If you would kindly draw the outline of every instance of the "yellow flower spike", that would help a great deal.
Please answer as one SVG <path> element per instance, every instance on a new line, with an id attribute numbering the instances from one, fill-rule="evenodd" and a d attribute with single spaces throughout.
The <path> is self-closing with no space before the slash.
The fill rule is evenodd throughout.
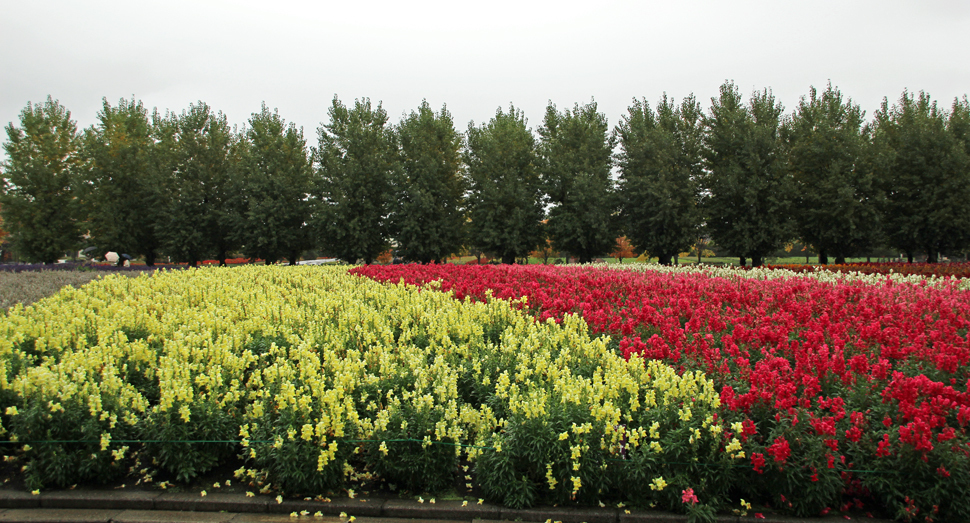
<path id="1" fill-rule="evenodd" d="M 245 493 L 246 497 L 253 497 L 256 495 L 253 492 L 249 491 L 248 491 Z"/>

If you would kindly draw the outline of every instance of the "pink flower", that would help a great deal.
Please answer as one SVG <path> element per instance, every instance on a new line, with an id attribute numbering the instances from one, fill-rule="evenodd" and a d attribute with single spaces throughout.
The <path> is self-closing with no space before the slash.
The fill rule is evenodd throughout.
<path id="1" fill-rule="evenodd" d="M 682 502 L 687 503 L 689 502 L 695 504 L 699 502 L 699 501 L 694 492 L 692 488 L 688 488 L 682 492 Z"/>
<path id="2" fill-rule="evenodd" d="M 754 516 L 757 519 L 765 519 L 765 516 L 761 513 L 755 513 Z"/>

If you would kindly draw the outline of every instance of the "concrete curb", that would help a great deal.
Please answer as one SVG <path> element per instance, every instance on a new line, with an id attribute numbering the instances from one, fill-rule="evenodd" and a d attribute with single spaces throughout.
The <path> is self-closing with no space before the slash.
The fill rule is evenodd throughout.
<path id="1" fill-rule="evenodd" d="M 504 521 L 582 523 L 686 523 L 686 516 L 661 511 L 587 507 L 537 507 L 526 509 L 512 509 L 492 504 L 445 500 L 434 503 L 405 499 L 359 499 L 339 498 L 329 502 L 313 500 L 285 499 L 281 502 L 267 495 L 247 496 L 241 493 L 212 493 L 205 496 L 182 492 L 95 490 L 50 491 L 36 495 L 13 490 L 0 490 L 0 523 L 94 523 L 146 523 L 170 521 L 254 523 L 287 521 L 343 523 L 337 516 L 342 513 L 357 518 L 357 523 L 387 523 L 404 520 L 431 520 L 439 523 Z M 718 517 L 718 523 L 739 523 L 746 521 L 765 523 L 831 523 L 844 520 L 840 516 L 825 518 L 791 518 L 769 514 L 757 521 L 750 512 L 746 517 Z M 320 513 L 324 518 L 305 517 L 291 518 L 290 513 Z M 865 518 L 866 523 L 889 523 L 889 521 Z"/>

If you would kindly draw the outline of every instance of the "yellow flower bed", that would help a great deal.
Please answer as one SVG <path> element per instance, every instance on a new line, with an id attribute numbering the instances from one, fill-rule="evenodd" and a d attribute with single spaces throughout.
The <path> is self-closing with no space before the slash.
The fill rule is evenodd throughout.
<path id="1" fill-rule="evenodd" d="M 0 397 L 5 436 L 21 444 L 30 488 L 108 478 L 126 472 L 133 451 L 188 480 L 234 453 L 243 453 L 249 464 L 237 473 L 289 494 L 321 494 L 371 473 L 412 491 L 438 490 L 451 486 L 461 456 L 476 461 L 476 480 L 490 497 L 521 507 L 543 498 L 556 499 L 667 495 L 652 479 L 663 476 L 674 487 L 677 464 L 689 459 L 727 474 L 732 454 L 741 450 L 712 415 L 720 400 L 711 382 L 700 374 L 683 374 L 656 362 L 627 361 L 608 349 L 605 338 L 592 338 L 583 319 L 569 315 L 561 324 L 537 322 L 498 299 L 483 303 L 460 302 L 436 290 L 375 283 L 337 268 L 248 266 L 164 272 L 135 278 L 109 276 L 78 289 L 70 288 L 28 307 L 16 306 L 0 322 Z M 683 479 L 698 492 L 715 480 L 689 472 Z M 623 485 L 639 474 L 649 476 L 637 486 Z"/>

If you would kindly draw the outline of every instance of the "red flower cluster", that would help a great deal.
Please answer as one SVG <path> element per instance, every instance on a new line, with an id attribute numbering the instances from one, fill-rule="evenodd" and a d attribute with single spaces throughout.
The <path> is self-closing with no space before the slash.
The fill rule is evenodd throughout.
<path id="1" fill-rule="evenodd" d="M 767 447 L 767 452 L 773 457 L 775 461 L 783 465 L 791 455 L 790 447 L 788 441 L 784 438 L 777 438 L 772 445 Z"/>

